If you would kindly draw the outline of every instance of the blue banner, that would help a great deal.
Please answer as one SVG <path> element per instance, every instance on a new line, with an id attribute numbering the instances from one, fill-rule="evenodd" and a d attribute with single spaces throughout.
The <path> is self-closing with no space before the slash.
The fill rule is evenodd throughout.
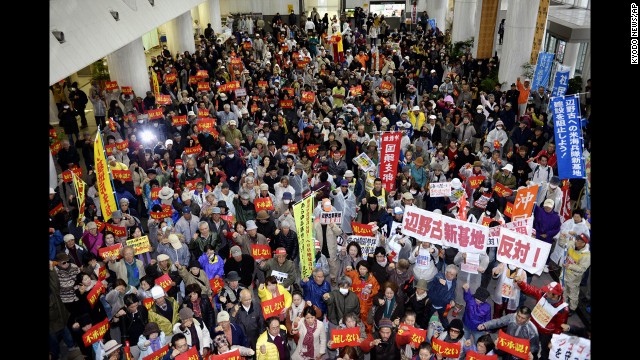
<path id="1" fill-rule="evenodd" d="M 435 30 L 436 28 L 436 19 L 434 18 L 430 19 L 428 19 L 428 22 L 431 28 Z"/>
<path id="2" fill-rule="evenodd" d="M 538 59 L 535 70 L 534 75 L 531 86 L 532 91 L 536 91 L 542 85 L 546 91 L 553 63 L 554 53 L 541 52 L 538 57 Z"/>
<path id="3" fill-rule="evenodd" d="M 559 64 L 558 64 L 556 72 L 553 86 L 552 97 L 559 96 L 564 96 L 568 87 L 568 80 L 571 67 Z"/>
<path id="4" fill-rule="evenodd" d="M 580 109 L 579 94 L 567 96 L 552 97 L 550 101 L 553 114 L 555 142 L 556 146 L 558 175 L 560 179 L 585 178 L 585 169 L 583 156 L 582 135 L 580 120 Z"/>

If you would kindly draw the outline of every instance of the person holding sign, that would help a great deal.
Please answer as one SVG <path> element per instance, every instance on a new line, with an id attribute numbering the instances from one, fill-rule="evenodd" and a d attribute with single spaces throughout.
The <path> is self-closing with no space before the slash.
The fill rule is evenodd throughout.
<path id="1" fill-rule="evenodd" d="M 565 292 L 570 304 L 569 317 L 573 314 L 577 308 L 579 302 L 580 286 L 584 273 L 589 269 L 591 262 L 591 256 L 590 249 L 588 244 L 590 239 L 588 233 L 575 234 L 572 238 L 566 237 L 561 237 L 556 245 L 561 247 L 567 249 L 567 254 L 562 265 L 563 269 L 561 276 L 565 282 Z"/>
<path id="2" fill-rule="evenodd" d="M 462 346 L 464 342 L 464 328 L 462 320 L 456 318 L 452 320 L 450 324 L 446 327 L 446 331 L 441 333 L 437 329 L 434 333 L 434 338 L 441 340 L 447 343 L 452 343 L 457 345 L 459 350 L 460 356 L 456 359 L 464 359 L 462 352 Z M 436 353 L 436 360 L 442 360 L 443 356 L 439 353 Z M 433 347 L 433 340 L 432 345 Z"/>
<path id="3" fill-rule="evenodd" d="M 314 360 L 322 358 L 326 352 L 326 333 L 323 322 L 316 318 L 316 310 L 311 306 L 306 306 L 302 313 L 302 317 L 296 317 L 293 321 L 291 335 L 299 334 L 298 342 L 295 350 L 291 355 L 291 360 Z"/>
<path id="4" fill-rule="evenodd" d="M 361 347 L 364 352 L 370 353 L 370 360 L 395 359 L 400 359 L 400 351 L 399 346 L 396 342 L 396 332 L 394 328 L 393 323 L 390 319 L 383 318 L 378 323 L 379 331 L 371 335 L 370 335 L 361 343 Z"/>
<path id="5" fill-rule="evenodd" d="M 495 350 L 495 344 L 490 334 L 486 334 L 479 337 L 474 345 L 470 339 L 467 339 L 464 344 L 463 349 L 464 359 L 472 358 L 474 352 L 479 355 L 495 355 L 494 348 Z M 510 356 L 507 353 L 506 356 Z M 505 357 L 502 358 L 505 359 Z"/>
<path id="6" fill-rule="evenodd" d="M 498 265 L 493 268 L 492 273 L 493 278 L 498 280 L 497 281 L 495 289 L 492 295 L 492 299 L 494 303 L 494 310 L 493 319 L 499 318 L 506 314 L 514 313 L 517 309 L 520 301 L 520 287 L 516 286 L 517 279 L 523 278 L 526 282 L 526 272 L 522 269 L 510 264 L 498 263 Z"/>
<path id="7" fill-rule="evenodd" d="M 509 314 L 478 325 L 476 329 L 485 331 L 502 328 L 506 327 L 505 333 L 516 338 L 525 339 L 529 340 L 530 348 L 530 352 L 529 359 L 537 359 L 537 355 L 540 348 L 538 339 L 539 335 L 535 325 L 530 321 L 531 315 L 531 309 L 525 306 L 520 306 L 515 313 Z M 516 360 L 518 358 L 497 349 L 496 353 L 506 360 Z M 477 351 L 481 352 L 481 347 L 477 342 Z M 485 334 L 479 340 L 486 336 Z"/>
<path id="8" fill-rule="evenodd" d="M 489 257 L 485 252 L 478 254 L 459 251 L 455 256 L 454 260 L 454 264 L 459 266 L 461 270 L 462 279 L 465 279 L 473 293 L 481 286 L 482 275 L 489 265 Z M 459 295 L 455 297 L 458 300 L 463 300 Z M 457 290 L 458 295 L 463 291 Z M 462 302 L 464 301 L 457 301 Z"/>
<path id="9" fill-rule="evenodd" d="M 279 315 L 283 320 L 285 314 L 291 306 L 292 298 L 290 292 L 285 289 L 278 281 L 274 275 L 270 275 L 265 278 L 265 283 L 260 285 L 258 288 L 258 295 L 261 302 L 267 301 L 277 297 L 284 294 L 285 306 Z"/>
<path id="10" fill-rule="evenodd" d="M 266 261 L 260 262 L 259 266 L 261 270 L 263 270 L 267 276 L 274 276 L 284 289 L 290 290 L 291 285 L 295 283 L 298 275 L 296 271 L 296 267 L 292 260 L 287 259 L 287 251 L 282 247 L 278 247 L 274 253 L 274 258 L 269 259 Z"/>

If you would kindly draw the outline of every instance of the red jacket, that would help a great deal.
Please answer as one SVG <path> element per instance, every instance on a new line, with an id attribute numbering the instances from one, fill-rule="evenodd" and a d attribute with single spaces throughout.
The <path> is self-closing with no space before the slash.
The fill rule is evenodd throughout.
<path id="1" fill-rule="evenodd" d="M 556 314 L 547 325 L 546 328 L 541 327 L 532 316 L 531 320 L 538 330 L 538 332 L 549 335 L 552 334 L 562 334 L 562 329 L 561 325 L 567 323 L 569 312 L 568 306 L 567 306 Z M 535 286 L 522 282 L 517 282 L 518 285 L 523 293 L 534 297 L 537 301 L 545 295 L 545 292 Z M 561 305 L 564 301 L 563 296 L 561 296 L 559 301 L 553 306 L 556 307 Z"/>

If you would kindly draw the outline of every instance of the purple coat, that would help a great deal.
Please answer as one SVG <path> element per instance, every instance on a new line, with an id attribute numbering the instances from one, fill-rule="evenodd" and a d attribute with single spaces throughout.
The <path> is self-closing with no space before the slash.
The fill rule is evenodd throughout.
<path id="1" fill-rule="evenodd" d="M 534 208 L 534 218 L 533 227 L 536 232 L 536 238 L 540 240 L 544 241 L 548 243 L 552 243 L 554 236 L 560 231 L 561 225 L 561 221 L 558 213 L 552 210 L 552 212 L 548 213 L 544 210 L 544 208 L 536 205 Z M 547 234 L 546 238 L 541 237 L 542 234 Z"/>
<path id="2" fill-rule="evenodd" d="M 463 324 L 468 328 L 473 330 L 477 330 L 478 325 L 486 322 L 491 320 L 491 306 L 486 301 L 478 305 L 475 299 L 469 290 L 465 290 L 463 295 L 466 303 L 465 311 L 463 317 Z"/>

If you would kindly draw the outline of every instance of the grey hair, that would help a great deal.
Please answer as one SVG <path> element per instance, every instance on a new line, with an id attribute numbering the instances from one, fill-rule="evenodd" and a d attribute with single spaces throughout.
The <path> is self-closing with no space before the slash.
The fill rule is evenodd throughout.
<path id="1" fill-rule="evenodd" d="M 324 270 L 323 272 L 322 268 L 316 267 L 312 272 L 314 275 L 320 272 L 322 272 L 324 275 Z"/>
<path id="2" fill-rule="evenodd" d="M 290 221 L 286 220 L 284 220 L 280 223 L 280 227 L 283 228 L 291 228 L 291 224 Z"/>
<path id="3" fill-rule="evenodd" d="M 349 286 L 350 287 L 352 286 L 352 282 L 351 278 L 345 275 L 341 277 L 338 283 L 339 286 L 345 285 L 345 284 Z"/>
<path id="4" fill-rule="evenodd" d="M 209 225 L 207 221 L 200 221 L 198 224 L 198 228 L 200 228 L 200 226 L 205 225 L 207 225 L 207 228 L 209 228 Z"/>
<path id="5" fill-rule="evenodd" d="M 448 272 L 455 271 L 457 275 L 458 271 L 458 267 L 454 264 L 450 264 L 446 266 L 446 269 L 445 273 Z"/>

